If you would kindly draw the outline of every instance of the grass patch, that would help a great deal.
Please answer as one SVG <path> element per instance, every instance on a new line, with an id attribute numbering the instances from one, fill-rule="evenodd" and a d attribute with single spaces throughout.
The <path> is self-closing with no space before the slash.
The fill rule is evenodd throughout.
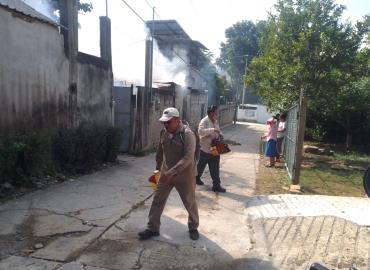
<path id="1" fill-rule="evenodd" d="M 268 159 L 267 159 L 261 155 L 259 165 L 258 172 L 256 176 L 256 186 L 255 195 L 259 195 L 280 194 L 289 193 L 288 190 L 291 182 L 287 172 L 283 163 L 276 163 L 275 168 L 268 168 L 264 165 L 268 163 Z"/>
<path id="2" fill-rule="evenodd" d="M 362 181 L 365 170 L 370 164 L 370 156 L 354 152 L 335 152 L 334 156 L 324 156 L 305 153 L 301 173 L 300 182 L 303 193 L 342 196 L 354 196 L 363 197 L 365 194 Z"/>
<path id="3" fill-rule="evenodd" d="M 344 151 L 339 147 L 337 148 L 331 144 L 330 149 L 336 153 L 332 156 L 328 156 L 305 153 L 301 171 L 300 183 L 302 194 L 308 194 L 364 197 L 365 193 L 363 187 L 363 176 L 366 169 L 370 164 L 370 156 L 365 154 L 353 151 L 349 152 Z M 256 181 L 256 194 L 271 194 L 286 193 L 290 192 L 287 190 L 291 183 L 284 165 L 277 162 L 277 168 L 265 168 L 264 165 L 268 161 L 261 155 L 259 170 Z"/>

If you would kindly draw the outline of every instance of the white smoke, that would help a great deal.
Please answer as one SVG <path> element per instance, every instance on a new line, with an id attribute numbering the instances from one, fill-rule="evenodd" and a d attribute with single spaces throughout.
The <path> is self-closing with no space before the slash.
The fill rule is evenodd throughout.
<path id="1" fill-rule="evenodd" d="M 57 17 L 56 12 L 52 5 L 51 5 L 49 0 L 23 0 L 26 4 L 30 6 L 37 11 L 47 17 L 53 20 L 53 21 L 57 21 L 58 19 L 58 15 Z"/>
<path id="2" fill-rule="evenodd" d="M 174 49 L 171 53 L 175 56 L 170 60 L 161 53 L 156 42 L 154 42 L 153 49 L 153 82 L 174 82 L 179 85 L 185 86 L 186 84 L 187 70 L 187 66 L 186 62 L 187 62 L 186 52 L 182 50 L 178 50 Z"/>

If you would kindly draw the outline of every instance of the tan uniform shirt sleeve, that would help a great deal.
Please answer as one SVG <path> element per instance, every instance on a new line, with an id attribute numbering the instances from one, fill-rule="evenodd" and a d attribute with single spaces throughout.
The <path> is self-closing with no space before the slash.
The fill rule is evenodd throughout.
<path id="1" fill-rule="evenodd" d="M 192 131 L 190 130 L 185 130 L 184 155 L 169 171 L 171 174 L 176 175 L 180 174 L 181 172 L 192 164 L 194 163 L 194 155 L 196 144 L 196 140 L 194 135 Z"/>
<path id="2" fill-rule="evenodd" d="M 156 154 L 156 170 L 161 170 L 161 168 L 163 160 L 163 152 L 162 145 L 163 144 L 159 143 Z"/>

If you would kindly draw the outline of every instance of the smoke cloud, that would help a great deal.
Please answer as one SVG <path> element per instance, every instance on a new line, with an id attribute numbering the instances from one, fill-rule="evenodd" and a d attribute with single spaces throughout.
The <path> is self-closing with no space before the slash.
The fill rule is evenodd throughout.
<path id="1" fill-rule="evenodd" d="M 186 64 L 187 60 L 186 52 L 181 50 L 174 49 L 174 52 L 168 52 L 176 55 L 171 60 L 162 54 L 158 47 L 157 42 L 154 42 L 153 49 L 153 82 L 174 82 L 179 85 L 186 86 L 187 68 Z"/>
<path id="2" fill-rule="evenodd" d="M 54 21 L 59 21 L 59 19 L 55 11 L 49 0 L 23 0 L 24 2 L 33 8 L 40 13 L 53 20 Z"/>

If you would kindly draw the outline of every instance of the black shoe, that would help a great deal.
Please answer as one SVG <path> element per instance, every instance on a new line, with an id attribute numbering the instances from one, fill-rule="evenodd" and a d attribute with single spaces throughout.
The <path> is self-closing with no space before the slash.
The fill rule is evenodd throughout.
<path id="1" fill-rule="evenodd" d="M 225 193 L 226 191 L 227 190 L 219 185 L 218 186 L 214 186 L 212 187 L 212 191 L 216 192 L 220 192 Z"/>
<path id="2" fill-rule="evenodd" d="M 189 230 L 189 235 L 192 240 L 198 240 L 199 238 L 199 233 L 197 229 L 191 229 L 193 230 Z"/>
<path id="3" fill-rule="evenodd" d="M 155 236 L 159 236 L 160 235 L 159 232 L 154 232 L 147 229 L 146 230 L 139 232 L 138 235 L 140 240 L 146 240 L 150 238 Z"/>
<path id="4" fill-rule="evenodd" d="M 199 185 L 204 185 L 204 182 L 200 179 L 196 179 L 196 184 Z"/>

